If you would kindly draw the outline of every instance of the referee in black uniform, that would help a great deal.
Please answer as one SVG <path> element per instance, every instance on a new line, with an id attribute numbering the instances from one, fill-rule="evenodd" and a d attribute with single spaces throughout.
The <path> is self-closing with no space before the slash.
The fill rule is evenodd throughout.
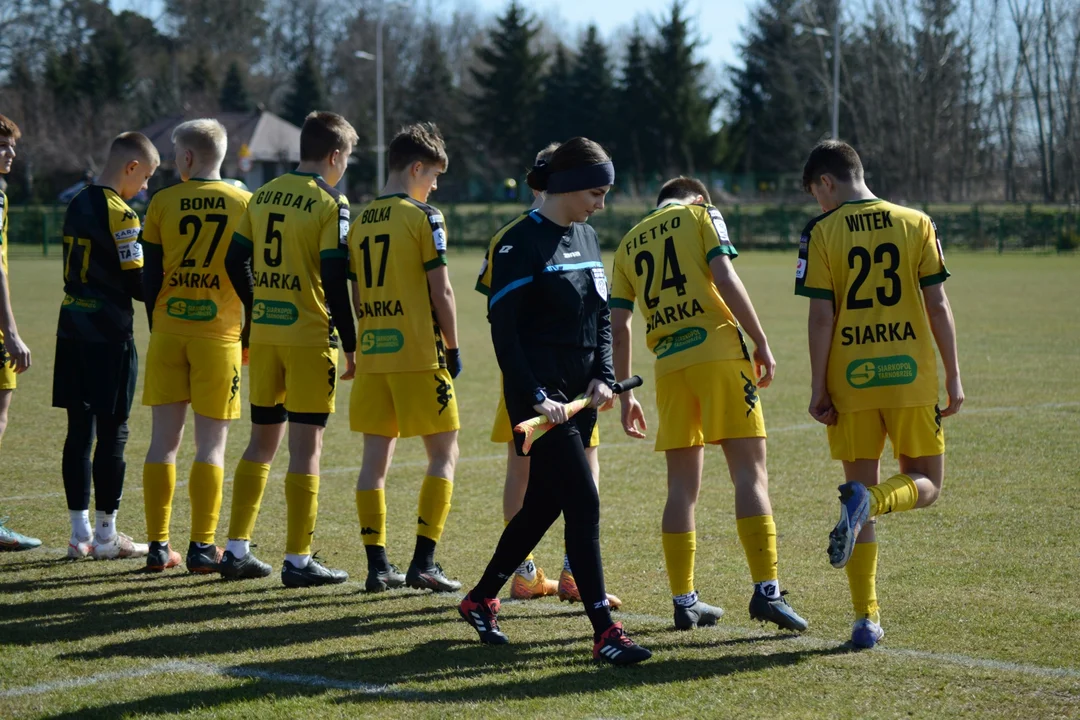
<path id="1" fill-rule="evenodd" d="M 583 448 L 597 419 L 597 409 L 610 407 L 613 396 L 612 346 L 607 283 L 596 233 L 585 221 L 604 206 L 604 198 L 614 180 L 614 167 L 604 150 L 592 141 L 578 136 L 557 148 L 549 164 L 536 165 L 527 177 L 531 188 L 547 192 L 542 206 L 513 222 L 490 253 L 493 270 L 489 299 L 489 318 L 495 352 L 504 377 L 504 396 L 513 425 L 541 413 L 558 424 L 532 446 L 529 482 L 521 509 L 508 524 L 481 579 L 458 607 L 463 618 L 477 630 L 483 643 L 503 644 L 509 640 L 498 628 L 499 590 L 562 512 L 565 519 L 565 548 L 588 616 L 594 628 L 594 657 L 616 664 L 631 664 L 650 658 L 651 652 L 635 644 L 611 618 L 605 590 L 599 542 L 599 497 Z M 592 406 L 568 420 L 565 403 L 583 393 L 592 399 Z M 524 436 L 515 434 L 519 455 Z"/>

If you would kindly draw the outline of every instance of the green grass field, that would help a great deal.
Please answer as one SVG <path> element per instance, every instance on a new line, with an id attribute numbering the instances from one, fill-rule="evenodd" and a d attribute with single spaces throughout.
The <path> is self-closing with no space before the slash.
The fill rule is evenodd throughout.
<path id="1" fill-rule="evenodd" d="M 651 662 L 622 670 L 592 663 L 589 627 L 579 608 L 548 600 L 505 604 L 501 622 L 513 644 L 499 648 L 482 647 L 454 611 L 458 597 L 402 590 L 371 597 L 361 593 L 365 564 L 352 497 L 362 443 L 348 429 L 345 394 L 327 431 L 316 547 L 328 563 L 352 573 L 349 584 L 310 591 L 287 591 L 276 578 L 234 584 L 175 571 L 154 577 L 139 573 L 141 561 L 69 562 L 62 558 L 69 529 L 60 476 L 64 413 L 49 407 L 55 321 L 60 299 L 58 259 L 13 258 L 11 272 L 19 328 L 35 354 L 34 367 L 20 379 L 0 457 L 0 506 L 16 528 L 43 538 L 42 550 L 0 556 L 0 717 L 102 718 L 184 716 L 221 718 L 456 717 L 914 717 L 1039 718 L 1080 716 L 1080 615 L 1076 603 L 1080 549 L 1080 334 L 1076 292 L 1080 258 L 951 254 L 949 289 L 958 324 L 967 403 L 959 416 L 946 421 L 949 461 L 944 497 L 931 509 L 886 517 L 879 525 L 882 550 L 878 585 L 887 637 L 878 650 L 857 654 L 845 650 L 851 619 L 845 575 L 826 562 L 826 536 L 835 521 L 839 464 L 830 460 L 823 430 L 806 415 L 809 380 L 805 334 L 806 301 L 791 294 L 794 256 L 748 252 L 736 263 L 761 315 L 779 363 L 778 379 L 763 395 L 770 438 L 771 494 L 780 535 L 780 581 L 811 628 L 801 637 L 751 624 L 745 610 L 752 589 L 733 521 L 732 494 L 720 450 L 710 450 L 698 513 L 697 586 L 707 600 L 728 609 L 718 628 L 675 633 L 658 532 L 665 491 L 663 457 L 621 435 L 614 412 L 602 417 L 602 535 L 608 587 L 626 603 L 620 616 L 633 636 L 656 653 Z M 477 580 L 500 532 L 504 449 L 487 442 L 498 381 L 481 298 L 471 290 L 480 256 L 462 252 L 450 256 L 458 300 L 465 371 L 456 385 L 464 425 L 454 505 L 438 555 L 449 574 L 469 584 Z M 390 558 L 404 566 L 411 552 L 424 452 L 418 439 L 401 442 L 387 491 Z M 118 526 L 135 536 L 143 535 L 141 465 L 150 435 L 150 413 L 138 406 L 132 416 L 127 488 Z M 260 557 L 278 566 L 284 547 L 284 458 L 278 458 L 255 535 Z M 186 546 L 188 502 L 184 482 L 193 453 L 189 443 L 181 453 L 172 529 L 174 546 Z M 218 542 L 224 543 L 233 469 L 248 436 L 248 418 L 234 423 Z M 537 549 L 538 563 L 556 574 L 562 554 L 559 523 Z M 637 326 L 637 369 L 647 380 L 639 394 L 650 418 L 655 418 L 651 371 Z M 145 324 L 138 310 L 140 347 L 145 349 Z"/>

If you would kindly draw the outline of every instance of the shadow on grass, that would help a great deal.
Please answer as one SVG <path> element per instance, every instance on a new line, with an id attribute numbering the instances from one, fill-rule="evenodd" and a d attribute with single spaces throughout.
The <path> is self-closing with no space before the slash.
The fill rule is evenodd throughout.
<path id="1" fill-rule="evenodd" d="M 494 703 L 509 700 L 540 699 L 652 687 L 791 666 L 817 657 L 847 653 L 847 648 L 810 649 L 763 654 L 737 654 L 706 658 L 682 659 L 658 655 L 642 665 L 630 668 L 617 668 L 595 664 L 580 639 L 540 643 L 518 643 L 498 647 L 482 646 L 473 641 L 440 640 L 422 643 L 396 655 L 327 655 L 304 662 L 285 660 L 222 669 L 223 675 L 245 680 L 241 684 L 180 692 L 92 707 L 53 716 L 58 719 L 91 718 L 117 718 L 156 713 L 182 714 L 228 707 L 235 712 L 239 704 L 272 698 L 283 700 L 335 693 L 334 702 L 344 706 L 365 706 L 373 702 L 420 703 Z M 319 682 L 340 687 L 316 687 L 306 674 L 313 665 L 319 669 Z M 567 652 L 552 645 L 580 645 L 585 652 Z M 359 707 L 348 714 L 366 715 L 375 708 Z M 454 687 L 435 689 L 424 685 L 449 683 Z M 532 673 L 527 679 L 520 676 L 522 670 Z"/>

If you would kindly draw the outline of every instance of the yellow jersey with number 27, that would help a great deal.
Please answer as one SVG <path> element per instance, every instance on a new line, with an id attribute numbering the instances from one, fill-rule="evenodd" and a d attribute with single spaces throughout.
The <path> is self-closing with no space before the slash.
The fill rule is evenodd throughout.
<path id="1" fill-rule="evenodd" d="M 730 240 L 720 211 L 712 206 L 671 203 L 650 213 L 625 236 L 617 248 L 614 263 L 610 307 L 631 310 L 639 299 L 646 322 L 646 344 L 656 357 L 655 372 L 657 377 L 692 365 L 719 360 L 746 358 L 748 353 L 736 320 L 721 297 L 713 279 L 709 262 L 721 254 L 734 259 L 738 254 Z"/>
<path id="2" fill-rule="evenodd" d="M 934 223 L 922 212 L 875 198 L 849 202 L 812 220 L 801 235 L 796 271 L 795 294 L 833 301 L 835 317 L 832 343 L 828 365 L 827 386 L 836 410 L 843 413 L 874 409 L 932 406 L 939 401 L 936 356 L 921 289 L 944 281 L 948 276 Z"/>

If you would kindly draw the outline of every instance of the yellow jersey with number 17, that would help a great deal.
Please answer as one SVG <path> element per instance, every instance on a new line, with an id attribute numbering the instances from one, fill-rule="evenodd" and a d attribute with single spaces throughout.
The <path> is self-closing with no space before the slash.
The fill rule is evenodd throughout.
<path id="1" fill-rule="evenodd" d="M 657 377 L 692 365 L 719 360 L 747 358 L 748 353 L 736 320 L 722 299 L 714 282 L 709 262 L 720 254 L 735 258 L 738 254 L 730 241 L 721 213 L 713 206 L 672 203 L 651 212 L 624 237 L 616 250 L 609 307 L 631 310 L 639 299 L 646 322 L 646 344 L 656 357 L 655 372 Z"/>
<path id="2" fill-rule="evenodd" d="M 446 264 L 447 235 L 442 214 L 435 208 L 403 194 L 378 197 L 364 208 L 349 232 L 350 276 L 358 285 L 360 303 L 356 310 L 358 321 L 358 350 L 356 359 L 357 373 L 398 373 L 437 369 L 446 366 L 442 336 L 431 303 L 426 273 Z"/>
<path id="3" fill-rule="evenodd" d="M 934 346 L 921 289 L 944 281 L 948 276 L 934 223 L 924 213 L 875 198 L 847 203 L 811 221 L 801 235 L 794 293 L 834 302 L 834 330 L 828 365 L 827 387 L 838 412 L 936 405 L 938 398 L 937 366 Z"/>
<path id="4" fill-rule="evenodd" d="M 250 342 L 256 344 L 309 347 L 337 346 L 338 340 L 328 308 L 321 280 L 321 257 L 347 257 L 347 237 L 350 217 L 348 199 L 317 175 L 293 171 L 271 181 L 256 191 L 238 225 L 232 240 L 252 248 L 255 283 Z"/>
<path id="5" fill-rule="evenodd" d="M 215 338 L 231 341 L 239 341 L 242 321 L 242 305 L 225 271 L 224 260 L 229 243 L 247 207 L 251 193 L 219 180 L 192 179 L 155 192 L 148 207 L 142 229 L 142 242 L 162 246 L 164 278 L 154 309 L 153 326 L 155 331 L 188 336 Z"/>

